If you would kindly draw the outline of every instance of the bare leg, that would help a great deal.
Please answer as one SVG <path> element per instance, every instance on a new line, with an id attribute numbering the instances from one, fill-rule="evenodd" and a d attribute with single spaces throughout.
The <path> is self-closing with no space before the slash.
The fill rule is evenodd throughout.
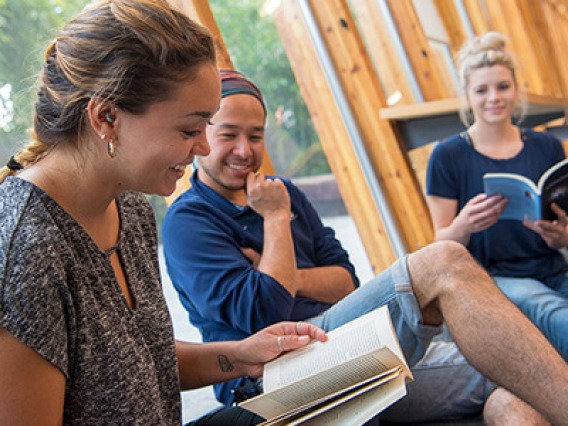
<path id="1" fill-rule="evenodd" d="M 445 318 L 452 337 L 466 358 L 474 367 L 493 381 L 514 393 L 545 415 L 552 424 L 568 425 L 568 392 L 566 386 L 568 382 L 568 365 L 538 330 L 501 292 L 486 272 L 472 258 L 461 244 L 449 241 L 435 243 L 408 256 L 408 263 L 413 289 L 421 308 L 425 324 L 438 324 Z"/>
<path id="2" fill-rule="evenodd" d="M 509 392 L 501 388 L 497 388 L 486 401 L 483 413 L 485 426 L 550 426 L 550 424 L 546 419 L 530 406 Z"/>

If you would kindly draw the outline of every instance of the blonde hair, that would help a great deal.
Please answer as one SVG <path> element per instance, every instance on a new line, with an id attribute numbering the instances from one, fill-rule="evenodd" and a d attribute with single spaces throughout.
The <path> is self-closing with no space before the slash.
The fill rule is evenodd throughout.
<path id="1" fill-rule="evenodd" d="M 35 106 L 34 123 L 30 143 L 14 155 L 14 159 L 24 167 L 39 161 L 58 141 L 67 140 L 77 142 L 81 136 L 86 118 L 86 107 L 91 99 L 105 100 L 130 113 L 143 114 L 150 105 L 167 99 L 171 94 L 174 83 L 190 78 L 197 65 L 208 62 L 215 64 L 215 53 L 213 40 L 208 30 L 171 7 L 166 0 L 103 0 L 86 7 L 77 17 L 66 24 L 46 49 L 39 90 Z M 0 170 L 0 182 L 16 172 L 6 167 Z"/>
<path id="2" fill-rule="evenodd" d="M 519 93 L 519 104 L 521 111 L 520 117 L 525 116 L 526 106 L 526 99 L 523 92 L 519 90 L 518 82 L 516 72 L 517 67 L 515 57 L 506 47 L 507 39 L 503 34 L 492 31 L 473 38 L 465 42 L 456 56 L 456 62 L 458 67 L 460 90 L 464 98 L 469 85 L 470 76 L 473 71 L 485 67 L 490 67 L 496 65 L 501 65 L 509 69 L 512 74 L 513 82 Z M 466 103 L 463 101 L 460 110 L 460 117 L 463 124 L 468 127 L 473 123 L 473 117 Z"/>

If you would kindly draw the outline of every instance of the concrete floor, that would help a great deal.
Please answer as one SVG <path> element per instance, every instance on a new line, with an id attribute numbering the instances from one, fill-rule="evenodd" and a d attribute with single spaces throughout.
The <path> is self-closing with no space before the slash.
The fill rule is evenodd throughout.
<path id="1" fill-rule="evenodd" d="M 348 252 L 362 283 L 367 282 L 373 275 L 370 265 L 359 236 L 352 220 L 349 216 L 323 217 L 324 224 L 333 228 L 336 232 L 336 237 Z M 173 321 L 176 339 L 195 342 L 201 342 L 201 337 L 197 329 L 189 323 L 186 311 L 181 304 L 166 272 L 162 254 L 160 249 L 160 263 L 164 292 Z M 184 423 L 199 417 L 204 414 L 219 406 L 214 396 L 212 386 L 200 389 L 182 392 L 182 417 Z"/>

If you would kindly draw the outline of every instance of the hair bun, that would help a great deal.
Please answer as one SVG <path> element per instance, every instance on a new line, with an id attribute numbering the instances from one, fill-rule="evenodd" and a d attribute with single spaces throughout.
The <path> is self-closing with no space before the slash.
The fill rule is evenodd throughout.
<path id="1" fill-rule="evenodd" d="M 499 51 L 506 51 L 506 45 L 507 39 L 503 34 L 493 31 L 491 31 L 479 37 L 479 45 L 478 47 L 480 51 L 494 50 Z"/>
<path id="2" fill-rule="evenodd" d="M 507 40 L 503 34 L 494 31 L 490 31 L 482 35 L 473 38 L 465 42 L 460 50 L 457 60 L 460 64 L 467 58 L 472 56 L 489 52 L 505 52 Z"/>

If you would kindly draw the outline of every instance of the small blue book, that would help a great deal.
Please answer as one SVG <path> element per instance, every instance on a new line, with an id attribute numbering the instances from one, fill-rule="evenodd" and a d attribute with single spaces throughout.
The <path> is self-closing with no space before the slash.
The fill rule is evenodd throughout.
<path id="1" fill-rule="evenodd" d="M 553 201 L 568 213 L 568 159 L 564 159 L 547 169 L 539 179 L 537 183 L 522 175 L 510 173 L 488 173 L 483 176 L 485 193 L 489 196 L 500 194 L 508 199 L 508 203 L 500 218 L 501 219 L 522 220 L 526 219 L 537 220 L 557 220 L 557 215 L 550 209 L 550 205 Z"/>

